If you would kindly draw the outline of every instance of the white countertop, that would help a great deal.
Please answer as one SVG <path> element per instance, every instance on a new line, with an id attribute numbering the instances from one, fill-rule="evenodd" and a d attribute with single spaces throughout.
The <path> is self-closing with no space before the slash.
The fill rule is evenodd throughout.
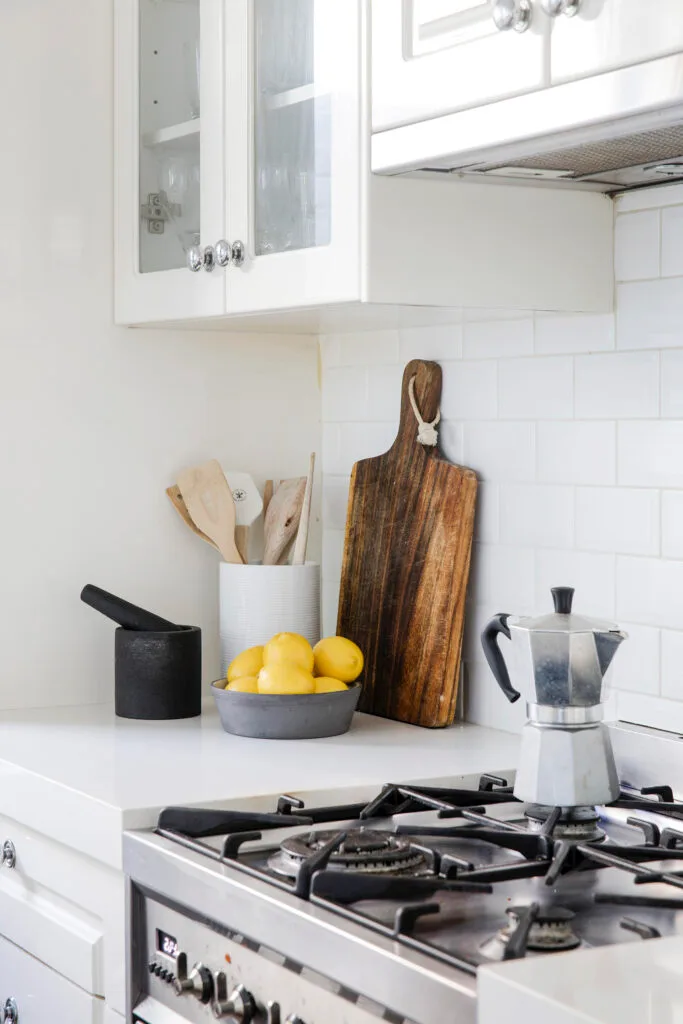
<path id="1" fill-rule="evenodd" d="M 398 781 L 439 778 L 477 771 L 503 771 L 517 765 L 518 736 L 468 724 L 432 731 L 358 713 L 349 734 L 337 737 L 302 741 L 255 740 L 231 736 L 222 731 L 213 702 L 209 697 L 201 718 L 169 722 L 142 722 L 115 718 L 112 705 L 103 705 L 3 712 L 0 724 L 0 813 L 119 867 L 121 830 L 152 825 L 160 808 L 169 804 L 220 804 L 248 797 Z"/>
<path id="2" fill-rule="evenodd" d="M 676 1024 L 683 1020 L 683 936 L 635 941 L 618 945 L 511 962 L 481 969 L 478 974 L 478 1024 L 498 1024 L 502 1018 L 509 1024 L 647 1024 Z"/>

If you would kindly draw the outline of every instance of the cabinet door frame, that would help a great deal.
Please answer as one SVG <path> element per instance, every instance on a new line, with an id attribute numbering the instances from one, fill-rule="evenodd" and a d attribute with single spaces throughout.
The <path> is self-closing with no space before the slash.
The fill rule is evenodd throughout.
<path id="1" fill-rule="evenodd" d="M 227 180 L 226 238 L 243 242 L 247 254 L 241 267 L 230 265 L 226 274 L 226 307 L 229 314 L 308 307 L 359 300 L 361 285 L 361 201 L 363 168 L 369 157 L 361 134 L 364 111 L 362 73 L 363 65 L 362 6 L 359 0 L 314 0 L 316 10 L 336 43 L 325 62 L 329 73 L 332 152 L 331 157 L 331 240 L 328 245 L 255 256 L 255 61 L 253 0 L 225 0 L 226 107 L 225 130 Z"/>
<path id="2" fill-rule="evenodd" d="M 188 268 L 142 273 L 139 267 L 139 249 L 141 232 L 139 175 L 140 159 L 139 94 L 140 0 L 115 0 L 115 276 L 116 280 L 115 321 L 124 324 L 178 320 L 221 315 L 225 310 L 224 284 L 221 271 L 191 273 Z M 225 169 L 223 161 L 223 126 L 224 0 L 199 0 L 201 69 L 200 88 L 201 129 L 200 137 L 201 211 L 200 236 L 202 245 L 213 244 L 220 238 L 225 216 Z"/>
<path id="3" fill-rule="evenodd" d="M 534 3 L 531 24 L 525 32 L 498 31 L 493 23 L 489 0 L 473 0 L 466 5 L 453 3 L 454 11 L 449 16 L 447 0 L 370 0 L 372 12 L 372 130 L 376 132 L 445 115 L 548 86 L 548 58 L 551 21 Z M 420 40 L 416 9 L 418 3 L 429 4 L 435 27 L 439 26 L 444 45 L 438 48 L 435 34 L 426 33 Z"/>

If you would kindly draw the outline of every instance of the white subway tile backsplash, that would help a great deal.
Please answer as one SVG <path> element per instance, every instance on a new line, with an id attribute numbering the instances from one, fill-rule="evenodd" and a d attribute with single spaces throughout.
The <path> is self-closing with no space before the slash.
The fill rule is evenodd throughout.
<path id="1" fill-rule="evenodd" d="M 482 479 L 503 482 L 532 482 L 535 478 L 535 424 L 528 422 L 489 422 L 485 423 L 469 423 L 464 426 L 464 460 L 469 467 L 475 470 Z"/>
<path id="2" fill-rule="evenodd" d="M 619 621 L 619 627 L 627 633 L 628 637 L 617 651 L 611 669 L 611 683 L 619 689 L 654 695 L 659 693 L 660 683 L 660 629 Z"/>
<path id="3" fill-rule="evenodd" d="M 661 691 L 663 696 L 678 701 L 683 701 L 683 622 L 680 631 L 661 630 Z"/>
<path id="4" fill-rule="evenodd" d="M 578 549 L 644 555 L 657 555 L 660 548 L 660 503 L 658 491 L 649 489 L 631 489 L 623 487 L 578 487 L 576 494 L 576 542 Z"/>
<path id="5" fill-rule="evenodd" d="M 613 350 L 615 346 L 615 322 L 613 313 L 590 315 L 567 315 L 544 313 L 538 313 L 535 317 L 535 350 L 537 354 L 546 355 L 606 351 Z"/>
<path id="6" fill-rule="evenodd" d="M 369 458 L 382 454 L 387 451 L 395 439 L 397 427 L 394 422 L 384 423 L 364 422 L 366 423 L 345 423 L 340 425 L 337 457 L 337 461 L 327 468 L 332 473 L 346 475 L 350 473 L 354 463 L 362 459 Z"/>
<path id="7" fill-rule="evenodd" d="M 683 561 L 671 561 L 648 558 L 617 556 L 617 616 L 621 619 L 643 624 L 673 629 L 683 629 L 683 605 L 680 598 L 683 593 Z"/>
<path id="8" fill-rule="evenodd" d="M 629 419 L 658 417 L 659 411 L 659 352 L 621 352 L 607 355 L 592 355 L 577 357 L 575 361 L 575 415 L 579 418 Z"/>
<path id="9" fill-rule="evenodd" d="M 617 284 L 616 314 L 562 314 L 540 311 L 472 309 L 454 312 L 438 326 L 321 337 L 323 440 L 323 508 L 324 528 L 323 609 L 325 633 L 335 631 L 339 573 L 349 474 L 355 461 L 387 451 L 396 434 L 401 371 L 409 358 L 437 359 L 443 366 L 441 445 L 447 459 L 474 468 L 480 481 L 464 643 L 466 710 L 472 720 L 515 731 L 526 714 L 521 702 L 511 708 L 501 696 L 483 659 L 480 631 L 494 612 L 538 614 L 551 609 L 550 586 L 574 585 L 576 612 L 618 621 L 630 635 L 614 662 L 609 714 L 683 733 L 683 286 L 683 184 L 630 192 L 616 200 L 615 257 Z"/>
<path id="10" fill-rule="evenodd" d="M 462 424 L 452 421 L 446 421 L 442 420 L 438 428 L 441 449 L 445 457 L 451 462 L 458 464 L 464 464 L 464 429 Z"/>
<path id="11" fill-rule="evenodd" d="M 574 489 L 570 487 L 515 484 L 502 484 L 500 490 L 500 538 L 503 543 L 528 547 L 572 547 L 574 530 Z"/>
<path id="12" fill-rule="evenodd" d="M 541 358 L 521 358 L 513 360 L 502 359 L 498 364 L 499 400 L 499 415 L 501 419 L 567 419 L 573 416 L 573 365 L 571 357 L 545 357 Z"/>
<path id="13" fill-rule="evenodd" d="M 618 481 L 620 485 L 674 488 L 683 488 L 683 420 L 644 421 L 622 422 L 618 424 Z"/>
<path id="14" fill-rule="evenodd" d="M 627 281 L 653 278 L 658 276 L 660 271 L 660 209 L 649 210 L 625 214 L 617 217 L 615 224 L 615 275 L 617 281 Z"/>
<path id="15" fill-rule="evenodd" d="M 502 320 L 468 323 L 464 325 L 463 344 L 463 351 L 465 358 L 477 359 L 521 355 L 532 355 L 534 348 L 533 319 L 529 317 L 524 319 Z"/>
<path id="16" fill-rule="evenodd" d="M 349 490 L 349 476 L 334 476 L 326 473 L 323 478 L 322 491 L 322 509 L 324 529 L 345 530 Z"/>
<path id="17" fill-rule="evenodd" d="M 662 556 L 670 558 L 683 559 L 683 490 L 681 491 L 666 491 L 662 493 Z M 681 606 L 683 610 L 683 595 L 681 595 Z M 680 628 L 683 628 L 683 620 Z"/>
<path id="18" fill-rule="evenodd" d="M 453 324 L 411 328 L 404 328 L 399 331 L 399 358 L 402 364 L 414 359 L 433 360 L 439 361 L 459 359 L 462 355 L 462 328 L 460 324 Z"/>
<path id="19" fill-rule="evenodd" d="M 368 345 L 367 335 L 361 334 L 357 335 L 349 334 L 338 336 L 340 350 L 339 355 L 339 365 L 343 366 L 360 367 L 371 365 L 390 365 L 397 362 L 399 355 L 399 336 L 398 331 L 393 330 L 373 331 L 371 341 Z"/>
<path id="20" fill-rule="evenodd" d="M 661 353 L 661 413 L 664 418 L 683 418 L 683 349 L 665 351 Z"/>
<path id="21" fill-rule="evenodd" d="M 624 283 L 617 286 L 617 347 L 625 349 L 657 349 L 683 346 L 683 283 L 677 278 Z"/>
<path id="22" fill-rule="evenodd" d="M 683 206 L 672 206 L 661 211 L 662 227 L 661 254 L 661 273 L 663 277 L 683 275 Z"/>
<path id="23" fill-rule="evenodd" d="M 539 550 L 536 554 L 536 614 L 552 610 L 551 588 L 559 586 L 571 586 L 575 588 L 574 609 L 577 613 L 605 618 L 613 617 L 615 613 L 615 556 L 611 554 L 584 553 L 571 550 Z"/>
<path id="24" fill-rule="evenodd" d="M 464 361 L 445 363 L 443 369 L 443 384 L 441 406 L 442 417 L 460 420 L 484 420 L 496 418 L 497 412 L 497 365 L 495 361 Z"/>
<path id="25" fill-rule="evenodd" d="M 369 421 L 392 421 L 398 424 L 400 410 L 403 367 L 397 364 L 387 366 L 370 366 L 366 369 L 367 377 L 367 411 L 365 419 Z"/>
<path id="26" fill-rule="evenodd" d="M 325 417 L 327 422 L 342 422 L 352 419 L 363 420 L 368 418 L 368 371 L 365 367 L 334 367 L 327 370 L 323 379 L 323 400 L 326 412 Z"/>
<path id="27" fill-rule="evenodd" d="M 603 422 L 548 422 L 537 424 L 537 471 L 539 481 L 551 483 L 608 484 L 615 482 L 616 468 L 616 424 Z"/>

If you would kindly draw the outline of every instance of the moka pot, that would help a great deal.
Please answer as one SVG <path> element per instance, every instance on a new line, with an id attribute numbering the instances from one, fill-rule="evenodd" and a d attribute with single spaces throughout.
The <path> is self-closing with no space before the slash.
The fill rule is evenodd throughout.
<path id="1" fill-rule="evenodd" d="M 592 806 L 612 802 L 619 794 L 619 783 L 608 731 L 603 722 L 606 674 L 618 647 L 627 636 L 615 624 L 572 614 L 573 587 L 553 587 L 554 613 L 537 618 L 496 615 L 482 632 L 482 644 L 487 661 L 502 691 L 511 703 L 524 696 L 529 720 L 523 729 L 520 759 L 514 790 L 516 796 L 524 801 L 555 807 Z M 510 671 L 498 644 L 500 633 L 510 640 Z"/>

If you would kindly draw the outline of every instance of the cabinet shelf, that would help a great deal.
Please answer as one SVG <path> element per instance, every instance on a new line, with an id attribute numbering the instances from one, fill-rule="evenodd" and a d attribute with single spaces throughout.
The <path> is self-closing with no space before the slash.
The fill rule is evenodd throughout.
<path id="1" fill-rule="evenodd" d="M 201 118 L 197 118 L 146 133 L 142 137 L 143 145 L 147 148 L 154 148 L 166 146 L 176 148 L 192 148 L 197 144 L 201 128 Z"/>
<path id="2" fill-rule="evenodd" d="M 265 95 L 263 102 L 264 108 L 269 111 L 277 110 L 287 108 L 310 100 L 321 94 L 315 83 L 309 83 L 307 84 L 283 91 Z"/>

